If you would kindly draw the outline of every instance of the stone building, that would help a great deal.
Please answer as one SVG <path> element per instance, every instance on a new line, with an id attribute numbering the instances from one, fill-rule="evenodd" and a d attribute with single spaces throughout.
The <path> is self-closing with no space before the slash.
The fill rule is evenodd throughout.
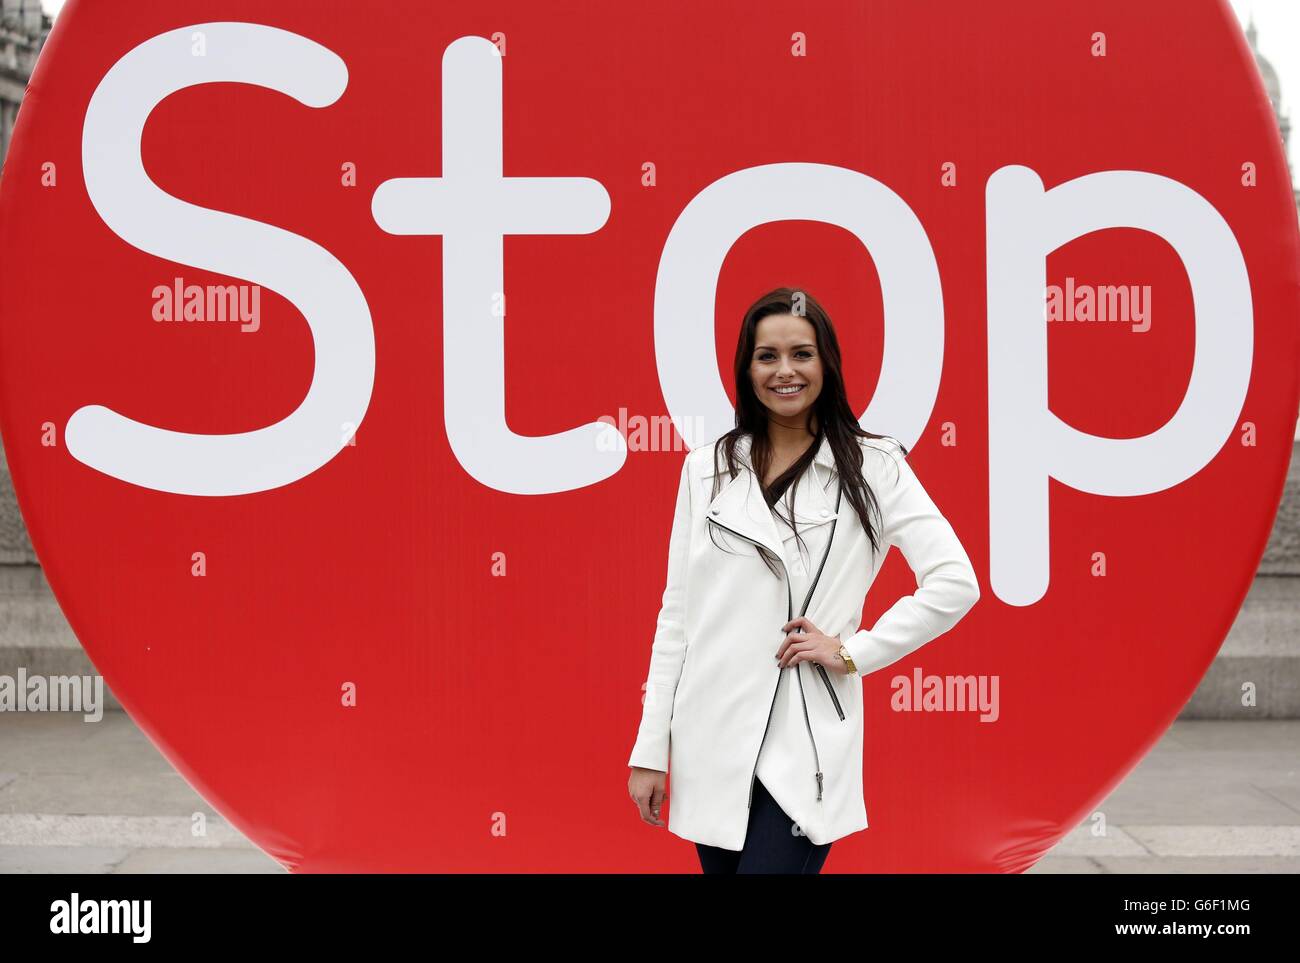
<path id="1" fill-rule="evenodd" d="M 7 155 L 15 120 L 37 57 L 49 32 L 52 20 L 43 11 L 40 0 L 3 0 L 0 10 L 0 160 Z"/>
<path id="2" fill-rule="evenodd" d="M 37 58 L 51 27 L 51 20 L 43 11 L 40 0 L 1 0 L 0 5 L 0 164 L 7 154 L 16 117 Z M 0 461 L 0 566 L 33 564 L 35 560 L 14 497 L 7 462 Z M 4 607 L 6 599 L 0 595 L 0 648 L 6 644 Z M 0 675 L 8 671 L 7 661 L 0 656 Z M 0 593 L 7 584 L 0 572 Z"/>
<path id="3" fill-rule="evenodd" d="M 1292 128 L 1289 112 L 1283 106 L 1280 79 L 1275 68 L 1259 51 L 1257 46 L 1258 34 L 1252 15 L 1246 29 L 1246 36 L 1253 52 L 1269 98 L 1279 125 L 1282 142 L 1288 158 L 1288 170 L 1293 175 L 1291 179 L 1294 186 L 1293 164 L 1290 157 L 1290 136 Z M 1294 191 L 1298 209 L 1300 209 L 1300 187 L 1294 187 Z"/>

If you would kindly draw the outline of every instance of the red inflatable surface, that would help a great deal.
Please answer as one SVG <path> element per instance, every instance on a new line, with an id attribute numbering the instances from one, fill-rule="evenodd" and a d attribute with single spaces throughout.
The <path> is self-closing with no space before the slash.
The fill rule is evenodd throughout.
<path id="1" fill-rule="evenodd" d="M 682 453 L 731 427 L 729 366 L 742 311 L 759 293 L 785 283 L 809 289 L 835 318 L 861 424 L 913 446 L 910 462 L 967 547 L 985 591 L 955 631 L 865 681 L 867 830 L 837 842 L 825 871 L 1022 871 L 1083 820 L 1175 719 L 1222 643 L 1255 573 L 1279 502 L 1298 412 L 1298 223 L 1277 128 L 1247 45 L 1226 3 L 887 3 L 435 4 L 149 0 L 128 6 L 72 0 L 60 15 L 24 101 L 0 188 L 0 428 L 24 516 L 50 584 L 84 648 L 135 721 L 216 810 L 291 870 L 697 871 L 694 847 L 639 820 L 626 788 Z M 902 711 L 907 684 L 974 675 L 998 701 L 980 711 Z M 915 584 L 897 552 L 866 600 L 865 627 Z M 673 416 L 682 432 L 675 451 L 641 429 Z"/>

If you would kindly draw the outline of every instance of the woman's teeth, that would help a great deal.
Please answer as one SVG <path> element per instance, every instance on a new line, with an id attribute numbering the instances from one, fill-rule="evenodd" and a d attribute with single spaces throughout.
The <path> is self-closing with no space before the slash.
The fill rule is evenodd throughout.
<path id="1" fill-rule="evenodd" d="M 801 385 L 796 386 L 791 386 L 786 388 L 780 387 L 773 388 L 772 390 L 781 395 L 793 395 L 802 391 L 805 386 Z"/>

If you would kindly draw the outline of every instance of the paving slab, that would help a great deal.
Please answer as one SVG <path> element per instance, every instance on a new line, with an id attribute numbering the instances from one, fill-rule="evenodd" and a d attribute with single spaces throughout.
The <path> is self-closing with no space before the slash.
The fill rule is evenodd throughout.
<path id="1" fill-rule="evenodd" d="M 0 713 L 0 872 L 169 873 L 274 873 L 286 870 L 213 812 L 124 713 L 113 710 L 93 724 L 67 713 Z M 1086 819 L 1028 872 L 1041 874 L 1300 873 L 1300 720 L 1179 720 L 1167 731 L 1152 751 L 1095 810 L 1105 816 L 1105 835 L 1094 834 L 1095 819 Z M 194 813 L 205 813 L 207 832 L 199 838 L 191 831 Z"/>

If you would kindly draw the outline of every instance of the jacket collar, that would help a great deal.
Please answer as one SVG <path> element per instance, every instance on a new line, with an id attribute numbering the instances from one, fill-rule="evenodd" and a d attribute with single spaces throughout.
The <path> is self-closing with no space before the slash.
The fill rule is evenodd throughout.
<path id="1" fill-rule="evenodd" d="M 751 438 L 747 433 L 737 440 L 736 453 L 739 470 L 733 479 L 728 476 L 725 458 L 719 456 L 720 466 L 715 470 L 712 444 L 706 460 L 703 475 L 707 480 L 720 473 L 723 478 L 718 493 L 708 504 L 709 517 L 744 537 L 760 543 L 784 561 L 788 572 L 793 560 L 786 552 L 785 543 L 764 497 L 750 458 Z M 795 484 L 796 523 L 801 527 L 826 521 L 834 517 L 834 502 L 828 491 L 837 473 L 833 452 L 828 439 L 823 437 L 813 459 L 813 464 Z"/>

